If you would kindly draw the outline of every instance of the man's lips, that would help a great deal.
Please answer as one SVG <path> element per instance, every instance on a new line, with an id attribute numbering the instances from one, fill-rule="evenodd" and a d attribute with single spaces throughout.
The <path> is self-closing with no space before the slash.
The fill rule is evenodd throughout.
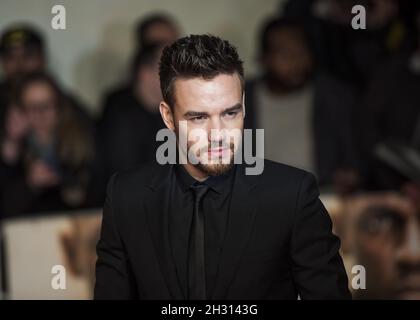
<path id="1" fill-rule="evenodd" d="M 218 147 L 220 148 L 216 148 L 210 149 L 208 151 L 209 155 L 213 157 L 216 156 L 220 156 L 227 153 L 229 150 L 229 148 L 228 148 Z"/>

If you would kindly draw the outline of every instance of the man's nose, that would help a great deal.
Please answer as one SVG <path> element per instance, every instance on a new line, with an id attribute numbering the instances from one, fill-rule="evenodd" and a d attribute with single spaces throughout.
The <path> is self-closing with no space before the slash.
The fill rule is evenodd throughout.
<path id="1" fill-rule="evenodd" d="M 416 267 L 420 266 L 420 229 L 419 222 L 415 219 L 410 219 L 407 224 L 406 231 L 402 245 L 397 252 L 397 258 L 399 263 L 403 266 L 416 266 Z"/>
<path id="2" fill-rule="evenodd" d="M 217 117 L 216 117 L 210 121 L 210 127 L 208 131 L 208 137 L 209 141 L 220 142 L 218 141 L 223 141 L 223 124 L 221 120 Z"/>

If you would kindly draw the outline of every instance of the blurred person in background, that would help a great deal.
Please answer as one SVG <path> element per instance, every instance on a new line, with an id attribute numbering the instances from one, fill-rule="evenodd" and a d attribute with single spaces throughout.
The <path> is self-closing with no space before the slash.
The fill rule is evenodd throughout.
<path id="1" fill-rule="evenodd" d="M 358 157 L 359 185 L 366 189 L 388 188 L 390 184 L 381 186 L 383 182 L 375 181 L 370 172 L 372 160 L 369 154 L 371 145 L 367 144 L 368 140 L 365 134 L 366 126 L 363 119 L 366 115 L 365 95 L 371 90 L 372 83 L 381 78 L 374 75 L 382 72 L 383 65 L 388 59 L 405 51 L 413 46 L 413 15 L 418 4 L 414 1 L 390 0 L 304 0 L 300 1 L 288 1 L 283 7 L 283 16 L 298 19 L 304 23 L 310 37 L 310 42 L 315 54 L 315 58 L 319 69 L 332 75 L 346 86 L 353 100 L 350 117 L 351 124 Z M 352 11 L 354 5 L 362 5 L 366 10 L 366 30 L 352 29 L 351 23 L 355 15 Z M 375 90 L 376 100 L 382 100 L 382 93 L 387 91 Z M 347 98 L 343 97 L 342 101 L 346 103 Z"/>
<path id="2" fill-rule="evenodd" d="M 304 169 L 316 174 L 321 185 L 334 185 L 338 192 L 350 192 L 358 185 L 357 157 L 351 131 L 350 114 L 353 101 L 351 91 L 333 77 L 325 73 L 315 73 L 314 59 L 303 25 L 297 20 L 285 18 L 274 18 L 265 23 L 260 36 L 259 62 L 262 68 L 262 76 L 248 82 L 246 88 L 246 98 L 248 122 L 247 127 L 265 128 L 265 153 L 267 158 Z"/>
<path id="3" fill-rule="evenodd" d="M 98 203 L 102 202 L 107 180 L 114 173 L 154 159 L 157 146 L 156 137 L 156 132 L 164 127 L 159 111 L 159 104 L 162 98 L 160 87 L 158 71 L 162 45 L 156 44 L 142 48 L 135 57 L 133 65 L 133 80 L 131 86 L 119 92 L 113 94 L 107 98 L 103 114 L 99 124 L 97 142 L 99 161 L 98 166 L 101 170 L 98 179 L 98 188 L 101 192 L 98 196 Z"/>
<path id="4" fill-rule="evenodd" d="M 339 233 L 343 241 L 343 254 L 351 256 L 352 265 L 347 265 L 349 273 L 353 265 L 362 265 L 366 271 L 366 289 L 353 290 L 354 299 L 420 299 L 420 210 L 419 201 L 420 189 L 419 185 L 410 184 L 411 192 L 387 191 L 366 194 L 347 199 L 347 207 L 339 228 L 343 230 Z"/>
<path id="5" fill-rule="evenodd" d="M 44 42 L 42 37 L 35 29 L 25 26 L 17 28 L 12 28 L 6 31 L 1 35 L 0 42 L 0 60 L 3 76 L 3 78 L 0 82 L 0 126 L 3 126 L 7 104 L 9 100 L 8 94 L 13 91 L 24 75 L 41 70 L 45 67 L 45 61 Z"/>
<path id="6" fill-rule="evenodd" d="M 111 174 L 119 170 L 154 159 L 155 151 L 157 144 L 154 144 L 156 132 L 163 127 L 158 108 L 161 97 L 158 73 L 158 63 L 163 47 L 175 41 L 180 35 L 179 27 L 176 21 L 169 15 L 162 13 L 154 13 L 141 19 L 135 28 L 136 51 L 133 56 L 130 70 L 128 74 L 128 80 L 106 93 L 95 139 L 96 152 L 94 175 L 95 184 L 92 204 L 102 206 L 104 200 L 106 183 Z"/>
<path id="7" fill-rule="evenodd" d="M 337 233 L 341 236 L 343 243 L 342 247 L 348 273 L 354 265 L 362 265 L 365 269 L 365 288 L 354 290 L 354 298 L 359 299 L 420 299 L 420 166 L 413 163 L 409 164 L 408 159 L 417 158 L 411 150 L 407 159 L 406 149 L 393 149 L 390 145 L 387 152 L 379 153 L 378 162 L 387 165 L 382 167 L 387 174 L 399 178 L 398 188 L 386 190 L 365 192 L 351 197 L 344 198 L 342 214 L 335 221 L 337 228 Z"/>
<path id="8" fill-rule="evenodd" d="M 419 106 L 420 98 L 420 16 L 419 5 L 414 22 L 417 40 L 416 45 L 384 61 L 373 75 L 368 87 L 362 106 L 357 119 L 361 125 L 360 138 L 363 154 L 366 181 L 365 185 L 368 190 L 399 190 L 404 180 L 377 157 L 377 150 L 381 145 L 390 143 L 411 148 L 413 152 L 420 152 L 420 110 Z"/>
<path id="9" fill-rule="evenodd" d="M 1 34 L 0 41 L 0 61 L 3 74 L 3 78 L 0 82 L 0 135 L 4 128 L 4 122 L 6 105 L 9 100 L 9 92 L 16 91 L 20 81 L 27 75 L 32 73 L 43 72 L 46 70 L 48 63 L 48 57 L 43 36 L 35 27 L 28 25 L 12 25 Z M 78 98 L 67 92 L 65 94 L 71 102 L 71 106 L 79 120 L 83 123 L 87 130 L 93 131 L 93 122 L 84 105 L 80 102 Z"/>
<path id="10" fill-rule="evenodd" d="M 44 41 L 40 33 L 34 28 L 27 26 L 23 26 L 21 27 L 14 27 L 5 31 L 1 36 L 0 45 L 0 53 L 2 69 L 4 77 L 2 85 L 8 85 L 16 82 L 26 74 L 41 70 L 45 67 L 45 56 Z"/>
<path id="11" fill-rule="evenodd" d="M 380 62 L 408 45 L 411 40 L 408 33 L 406 13 L 411 5 L 409 1 L 391 0 L 303 0 L 299 1 L 287 1 L 283 7 L 283 16 L 298 19 L 304 23 L 310 36 L 310 42 L 315 54 L 315 58 L 319 67 L 329 72 L 342 81 L 350 83 L 358 90 L 363 90 L 372 73 L 376 70 Z M 351 9 L 356 5 L 363 5 L 366 10 L 366 29 L 361 30 L 351 28 L 351 22 L 354 16 Z"/>
<path id="12" fill-rule="evenodd" d="M 170 44 L 179 38 L 180 34 L 180 30 L 177 22 L 170 16 L 166 14 L 162 13 L 155 13 L 147 16 L 139 21 L 136 27 L 135 34 L 138 48 L 140 48 L 158 43 L 165 44 Z"/>
<path id="13" fill-rule="evenodd" d="M 6 117 L 5 131 L 1 141 L 1 150 L 0 169 L 2 177 L 1 195 L 2 211 L 3 215 L 7 217 L 33 213 L 81 208 L 88 202 L 88 187 L 90 180 L 90 162 L 92 158 L 92 144 L 89 132 L 80 122 L 71 107 L 70 102 L 62 92 L 53 78 L 43 73 L 34 73 L 24 78 L 20 86 L 16 99 L 10 101 Z"/>
<path id="14" fill-rule="evenodd" d="M 115 101 L 129 99 L 132 95 L 132 87 L 135 86 L 138 81 L 137 69 L 142 62 L 140 60 L 144 54 L 146 52 L 155 47 L 163 47 L 175 41 L 180 35 L 180 30 L 175 20 L 168 15 L 161 13 L 156 13 L 147 16 L 139 21 L 135 28 L 135 49 L 128 74 L 127 81 L 110 90 L 109 92 L 105 94 L 105 100 L 102 112 L 104 114 L 108 113 L 108 108 L 113 108 Z"/>

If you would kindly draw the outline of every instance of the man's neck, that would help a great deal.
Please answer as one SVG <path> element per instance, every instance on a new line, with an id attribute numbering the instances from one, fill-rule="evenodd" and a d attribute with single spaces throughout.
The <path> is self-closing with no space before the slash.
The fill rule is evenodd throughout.
<path id="1" fill-rule="evenodd" d="M 303 88 L 305 85 L 303 82 L 300 86 L 290 87 L 286 86 L 283 82 L 278 79 L 275 79 L 274 77 L 267 75 L 264 79 L 264 83 L 266 88 L 272 95 L 279 96 L 284 96 L 299 90 Z"/>
<path id="2" fill-rule="evenodd" d="M 283 86 L 280 82 L 275 81 L 271 79 L 266 79 L 265 81 L 265 85 L 268 91 L 273 95 L 277 96 L 281 96 L 289 93 L 289 90 Z"/>
<path id="3" fill-rule="evenodd" d="M 183 166 L 190 176 L 191 176 L 196 180 L 201 182 L 205 181 L 208 177 L 208 175 L 203 172 L 198 168 L 189 163 L 185 164 L 180 164 Z"/>

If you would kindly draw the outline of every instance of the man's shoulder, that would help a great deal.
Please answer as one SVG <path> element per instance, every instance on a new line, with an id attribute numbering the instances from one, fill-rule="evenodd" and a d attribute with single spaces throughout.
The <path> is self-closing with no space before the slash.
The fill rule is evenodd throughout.
<path id="1" fill-rule="evenodd" d="M 285 164 L 266 159 L 264 159 L 264 168 L 263 172 L 259 175 L 255 176 L 256 178 L 266 182 L 272 182 L 278 185 L 289 185 L 292 183 L 299 183 L 305 178 L 314 178 L 313 174 L 307 171 Z"/>
<path id="2" fill-rule="evenodd" d="M 285 164 L 265 159 L 264 160 L 264 168 L 261 174 L 255 175 L 247 175 L 247 179 L 259 184 L 290 188 L 294 186 L 298 187 L 305 178 L 316 180 L 313 174 L 307 171 Z M 153 186 L 157 179 L 161 182 L 170 175 L 172 165 L 160 165 L 155 161 L 151 161 L 119 172 L 114 175 L 119 189 L 129 190 L 134 188 L 137 189 L 143 187 Z"/>
<path id="3" fill-rule="evenodd" d="M 152 184 L 153 180 L 158 175 L 164 176 L 166 170 L 165 166 L 159 164 L 154 161 L 150 161 L 133 167 L 132 168 L 120 171 L 114 174 L 114 178 L 115 182 L 118 186 L 118 188 L 127 189 L 129 190 L 133 188 L 137 189 L 142 187 L 146 187 Z"/>

